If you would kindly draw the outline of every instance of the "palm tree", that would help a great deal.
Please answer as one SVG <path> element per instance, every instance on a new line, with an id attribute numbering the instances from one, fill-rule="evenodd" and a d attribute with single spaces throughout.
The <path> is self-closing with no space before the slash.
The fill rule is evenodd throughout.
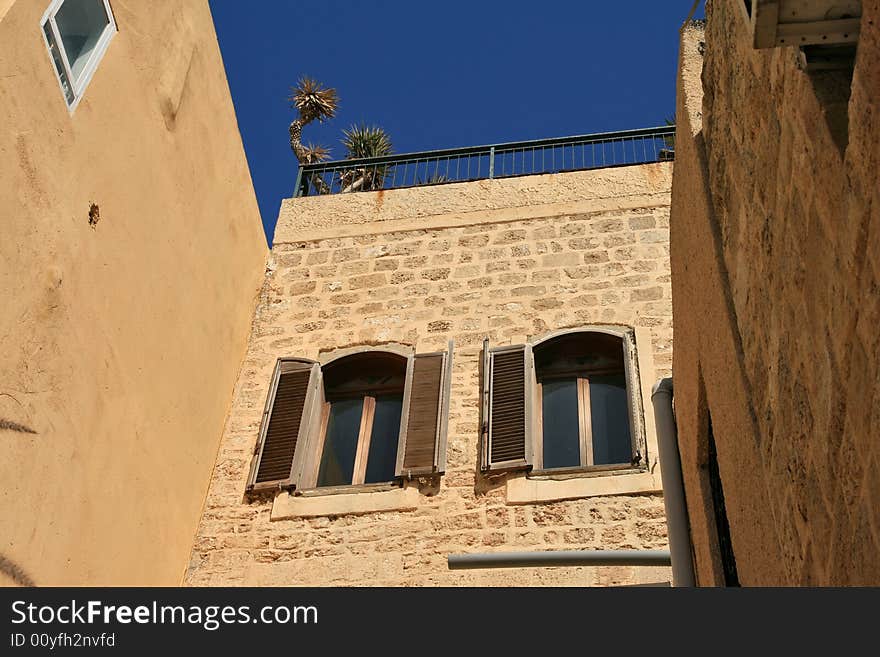
<path id="1" fill-rule="evenodd" d="M 381 127 L 363 124 L 352 125 L 348 130 L 343 130 L 343 136 L 342 143 L 347 152 L 346 159 L 357 159 L 383 156 L 391 153 L 393 149 L 390 137 Z M 357 167 L 340 172 L 340 182 L 343 192 L 362 190 L 363 191 L 381 189 L 388 174 L 388 165 L 374 165 L 370 167 Z"/>
<path id="2" fill-rule="evenodd" d="M 293 89 L 289 99 L 293 107 L 298 111 L 298 117 L 291 122 L 289 129 L 290 145 L 300 164 L 312 164 L 330 159 L 330 150 L 320 145 L 302 144 L 302 131 L 305 125 L 315 120 L 321 122 L 335 116 L 339 101 L 337 91 L 332 88 L 325 88 L 322 84 L 304 75 Z M 310 176 L 310 182 L 318 193 L 329 193 L 329 187 L 316 173 Z"/>

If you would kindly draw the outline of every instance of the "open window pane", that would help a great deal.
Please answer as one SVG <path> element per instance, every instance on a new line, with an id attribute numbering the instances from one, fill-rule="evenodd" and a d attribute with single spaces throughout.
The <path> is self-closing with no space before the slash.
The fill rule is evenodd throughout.
<path id="1" fill-rule="evenodd" d="M 78 83 L 89 59 L 109 22 L 103 0 L 66 0 L 56 14 L 55 19 L 74 79 Z"/>
<path id="2" fill-rule="evenodd" d="M 61 58 L 58 44 L 53 33 L 50 23 L 47 21 L 43 26 L 44 33 L 46 38 L 55 69 L 60 81 L 62 89 L 68 104 L 72 104 L 75 99 L 71 83 L 66 74 Z"/>
<path id="3" fill-rule="evenodd" d="M 377 397 L 365 477 L 365 483 L 378 483 L 391 481 L 395 478 L 395 474 L 402 407 L 402 395 Z"/>
<path id="4" fill-rule="evenodd" d="M 622 372 L 608 375 L 592 375 L 589 380 L 590 400 L 592 423 L 593 449 L 594 464 L 601 465 L 630 463 L 633 457 L 628 410 L 628 400 L 625 377 Z"/>
<path id="5" fill-rule="evenodd" d="M 543 468 L 576 467 L 580 465 L 580 447 L 577 378 L 544 381 L 542 385 L 543 393 L 542 407 L 543 417 Z"/>
<path id="6" fill-rule="evenodd" d="M 327 486 L 351 485 L 353 478 L 354 464 L 357 450 L 363 406 L 363 398 L 334 401 L 331 405 L 323 452 L 321 456 L 317 486 Z"/>

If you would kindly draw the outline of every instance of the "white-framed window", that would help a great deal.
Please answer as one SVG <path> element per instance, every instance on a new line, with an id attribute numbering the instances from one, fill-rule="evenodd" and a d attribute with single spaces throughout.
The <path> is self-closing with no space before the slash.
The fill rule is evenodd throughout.
<path id="1" fill-rule="evenodd" d="M 118 30 L 108 0 L 53 0 L 41 19 L 41 31 L 55 69 L 64 98 L 70 111 L 75 109 L 111 40 Z"/>

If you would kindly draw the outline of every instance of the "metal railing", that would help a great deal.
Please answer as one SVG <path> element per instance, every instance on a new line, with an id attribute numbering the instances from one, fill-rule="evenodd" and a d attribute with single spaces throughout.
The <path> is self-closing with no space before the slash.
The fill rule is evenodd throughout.
<path id="1" fill-rule="evenodd" d="M 294 196 L 371 191 L 536 174 L 555 173 L 673 160 L 675 125 L 604 133 L 421 152 L 360 159 L 332 161 L 299 166 Z"/>

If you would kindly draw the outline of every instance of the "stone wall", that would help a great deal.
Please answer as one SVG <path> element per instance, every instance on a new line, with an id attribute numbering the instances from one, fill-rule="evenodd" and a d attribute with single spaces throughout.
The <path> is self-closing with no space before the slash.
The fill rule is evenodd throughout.
<path id="1" fill-rule="evenodd" d="M 711 419 L 739 576 L 745 584 L 877 584 L 880 580 L 880 444 L 876 439 L 880 389 L 880 257 L 880 186 L 876 183 L 880 155 L 880 115 L 877 91 L 880 87 L 880 2 L 865 2 L 854 73 L 805 71 L 798 66 L 797 48 L 751 49 L 738 2 L 717 0 L 707 4 L 707 30 L 686 30 L 681 49 L 671 236 L 675 337 L 675 397 L 699 577 L 703 584 L 720 582 L 715 531 L 705 480 L 707 426 Z"/>
<path id="2" fill-rule="evenodd" d="M 235 585 L 611 584 L 669 580 L 668 568 L 568 568 L 497 571 L 448 571 L 445 560 L 448 553 L 552 549 L 666 547 L 665 522 L 655 453 L 648 483 L 631 489 L 642 494 L 601 495 L 614 487 L 593 487 L 592 496 L 530 504 L 509 505 L 511 481 L 523 475 L 490 481 L 478 474 L 479 364 L 482 339 L 487 336 L 494 346 L 515 343 L 559 328 L 608 323 L 636 326 L 644 392 L 657 376 L 670 374 L 672 329 L 668 253 L 668 210 L 671 163 L 608 170 L 291 200 L 284 205 L 244 367 L 239 379 L 186 580 L 191 585 Z M 419 493 L 413 509 L 351 514 L 342 510 L 308 518 L 293 518 L 278 511 L 288 493 L 273 499 L 245 499 L 243 493 L 273 368 L 278 356 L 317 357 L 319 352 L 356 345 L 396 342 L 414 345 L 419 352 L 443 349 L 450 338 L 455 340 L 447 468 L 436 494 Z M 438 213 L 425 212 L 425 199 L 433 197 Z M 512 199 L 507 209 L 489 201 L 498 198 Z M 516 190 L 531 188 L 534 204 Z"/>

